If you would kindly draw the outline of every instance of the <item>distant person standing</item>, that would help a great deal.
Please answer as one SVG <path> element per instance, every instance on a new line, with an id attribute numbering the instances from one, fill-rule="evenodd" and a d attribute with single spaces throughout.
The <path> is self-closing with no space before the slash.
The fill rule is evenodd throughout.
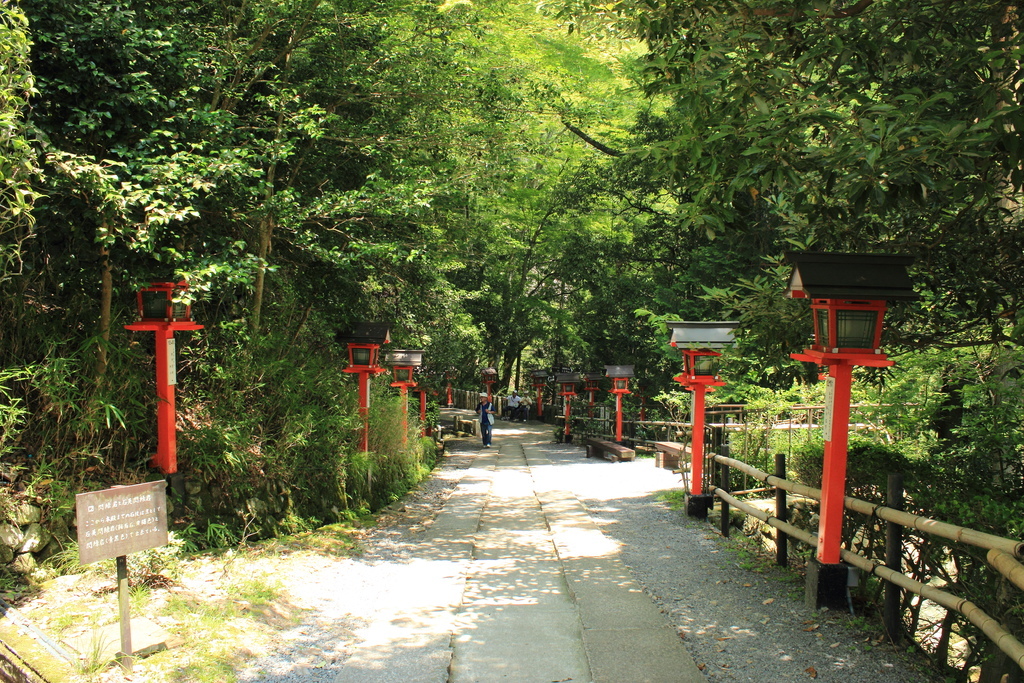
<path id="1" fill-rule="evenodd" d="M 493 422 L 495 411 L 493 403 L 489 401 L 487 393 L 479 393 L 480 400 L 476 409 L 480 423 L 480 431 L 484 448 L 491 447 Z"/>

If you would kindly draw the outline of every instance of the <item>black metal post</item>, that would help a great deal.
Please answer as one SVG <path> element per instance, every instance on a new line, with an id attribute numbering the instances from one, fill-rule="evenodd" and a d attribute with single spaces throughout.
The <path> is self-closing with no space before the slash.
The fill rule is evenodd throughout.
<path id="1" fill-rule="evenodd" d="M 720 529 L 723 536 L 728 538 L 730 534 L 730 507 L 724 498 L 721 501 L 721 510 Z M 727 493 L 730 491 L 730 467 L 725 463 L 720 463 L 720 488 Z M 724 457 L 728 457 L 728 445 L 722 447 Z"/>
<path id="2" fill-rule="evenodd" d="M 120 640 L 121 648 L 117 655 L 118 661 L 125 672 L 133 672 L 133 650 L 131 634 L 130 605 L 130 593 L 127 564 L 127 557 L 122 555 L 115 558 L 118 589 L 120 632 Z"/>
<path id="3" fill-rule="evenodd" d="M 715 462 L 713 458 L 715 453 L 721 453 L 728 458 L 728 448 L 724 444 L 720 427 L 706 427 L 704 437 L 705 441 L 703 473 L 704 477 L 704 485 L 703 490 L 708 491 L 714 483 L 714 468 Z M 710 441 L 710 449 L 708 446 Z"/>
<path id="4" fill-rule="evenodd" d="M 788 535 L 780 529 L 776 529 L 776 565 L 784 567 L 788 565 Z M 786 490 L 780 487 L 776 487 L 776 518 L 783 522 L 788 522 L 788 513 L 787 494 Z M 781 479 L 786 479 L 786 455 L 778 452 L 775 456 L 775 476 Z"/>
<path id="5" fill-rule="evenodd" d="M 891 642 L 896 643 L 902 641 L 902 624 L 900 614 L 902 591 L 895 583 L 887 582 L 885 586 L 883 613 L 883 622 L 885 630 Z M 892 522 L 886 522 L 886 567 L 897 572 L 902 571 L 902 526 Z M 893 509 L 902 511 L 904 506 L 903 474 L 893 473 L 888 475 L 886 505 Z"/>

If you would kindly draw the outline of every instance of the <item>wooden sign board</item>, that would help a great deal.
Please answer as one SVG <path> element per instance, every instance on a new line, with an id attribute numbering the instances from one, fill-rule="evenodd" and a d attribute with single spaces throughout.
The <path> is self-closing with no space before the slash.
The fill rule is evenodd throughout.
<path id="1" fill-rule="evenodd" d="M 166 497 L 166 482 L 161 480 L 140 484 L 113 488 L 76 495 L 77 531 L 80 560 L 82 565 L 166 545 L 168 541 L 168 531 Z"/>

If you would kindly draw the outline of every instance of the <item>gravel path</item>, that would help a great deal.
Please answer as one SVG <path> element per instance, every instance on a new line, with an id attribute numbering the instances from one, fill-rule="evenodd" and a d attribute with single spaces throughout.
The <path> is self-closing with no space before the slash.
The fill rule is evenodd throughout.
<path id="1" fill-rule="evenodd" d="M 845 683 L 923 683 L 934 679 L 918 670 L 904 654 L 853 627 L 849 613 L 807 610 L 803 602 L 803 581 L 790 572 L 775 568 L 762 572 L 746 569 L 735 545 L 722 538 L 714 527 L 674 510 L 656 494 L 663 479 L 651 459 L 619 463 L 581 460 L 581 448 L 553 444 L 543 447 L 553 464 L 573 468 L 572 489 L 607 535 L 621 543 L 623 558 L 644 590 L 655 600 L 679 631 L 693 657 L 709 680 L 763 682 L 770 681 L 841 681 Z"/>
<path id="2" fill-rule="evenodd" d="M 848 613 L 810 611 L 802 603 L 802 580 L 794 581 L 792 574 L 774 568 L 759 572 L 743 568 L 735 544 L 721 538 L 709 524 L 693 520 L 658 499 L 658 491 L 678 487 L 678 477 L 655 467 L 651 459 L 616 464 L 583 458 L 581 447 L 544 443 L 538 447 L 550 458 L 553 472 L 565 475 L 565 484 L 587 508 L 604 533 L 621 544 L 622 557 L 641 586 L 665 612 L 708 680 L 735 681 L 841 681 L 845 683 L 923 683 L 935 679 L 917 670 L 905 656 L 854 627 Z M 273 655 L 256 660 L 238 676 L 241 681 L 332 683 L 355 644 L 354 632 L 374 615 L 392 609 L 402 598 L 400 586 L 415 591 L 427 566 L 418 562 L 415 542 L 481 452 L 476 440 L 449 442 L 449 453 L 435 475 L 381 517 L 381 523 L 363 539 L 363 554 L 357 558 L 312 561 L 300 570 L 301 580 L 286 582 L 293 604 L 305 609 L 303 622 L 283 633 L 281 645 Z"/>

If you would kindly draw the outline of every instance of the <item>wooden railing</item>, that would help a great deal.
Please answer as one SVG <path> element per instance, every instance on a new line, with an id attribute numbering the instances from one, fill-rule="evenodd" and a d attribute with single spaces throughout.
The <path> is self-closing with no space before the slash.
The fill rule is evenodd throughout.
<path id="1" fill-rule="evenodd" d="M 998 621 L 973 602 L 929 585 L 902 573 L 904 544 L 901 539 L 904 527 L 921 533 L 988 550 L 986 558 L 990 566 L 1019 588 L 1024 589 L 1024 542 L 999 536 L 901 511 L 902 481 L 895 485 L 891 477 L 888 497 L 897 499 L 888 506 L 848 497 L 844 501 L 847 510 L 883 520 L 887 523 L 886 563 L 880 563 L 847 549 L 841 549 L 841 560 L 881 579 L 894 588 L 909 591 L 963 616 L 982 631 L 1011 660 L 1024 671 L 1024 645 Z M 815 548 L 818 537 L 787 522 L 788 510 L 785 491 L 821 502 L 821 490 L 784 479 L 779 473 L 785 473 L 784 457 L 776 455 L 776 475 L 771 475 L 724 454 L 713 454 L 711 459 L 720 466 L 720 485 L 710 487 L 709 491 L 721 501 L 721 528 L 723 535 L 729 536 L 729 508 L 733 507 L 777 529 L 775 542 L 777 551 L 788 546 L 788 537 Z M 730 490 L 728 473 L 731 468 L 764 483 L 777 491 L 775 516 L 736 498 Z M 898 606 L 901 598 L 896 590 L 887 590 L 883 612 L 886 630 L 896 640 L 900 629 Z M 784 553 L 776 562 L 786 564 Z"/>

